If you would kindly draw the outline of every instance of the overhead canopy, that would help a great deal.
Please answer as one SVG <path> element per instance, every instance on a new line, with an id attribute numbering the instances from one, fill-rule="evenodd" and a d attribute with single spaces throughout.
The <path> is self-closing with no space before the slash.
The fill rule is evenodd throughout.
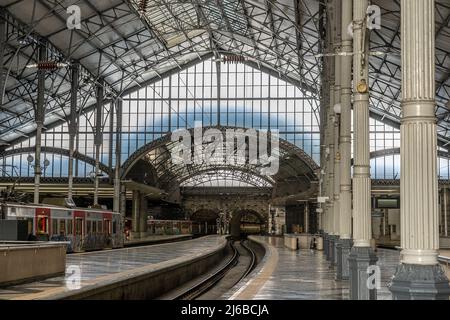
<path id="1" fill-rule="evenodd" d="M 2 0 L 6 22 L 7 38 L 4 63 L 10 71 L 6 84 L 6 93 L 0 115 L 0 142 L 12 144 L 34 133 L 34 108 L 37 92 L 37 70 L 25 66 L 37 63 L 38 45 L 46 41 L 48 60 L 69 63 L 69 67 L 63 67 L 47 75 L 45 88 L 47 109 L 45 125 L 48 129 L 68 118 L 70 97 L 70 64 L 78 60 L 82 67 L 78 105 L 80 109 L 94 108 L 95 99 L 93 87 L 100 77 L 104 79 L 108 98 L 113 99 L 204 59 L 213 56 L 219 60 L 227 59 L 227 54 L 242 56 L 246 63 L 293 83 L 315 95 L 320 92 L 320 75 L 322 47 L 320 39 L 323 13 L 318 0 L 217 0 L 188 1 L 158 0 L 105 0 L 99 1 L 77 0 Z M 400 0 L 375 0 L 371 3 L 382 8 L 381 30 L 373 30 L 371 34 L 371 50 L 378 53 L 371 57 L 371 116 L 396 127 L 400 125 Z M 450 5 L 447 0 L 436 0 L 436 68 L 439 144 L 444 147 L 450 140 L 448 102 L 450 91 Z M 81 8 L 81 29 L 68 30 L 67 25 L 67 8 L 74 3 Z"/>
<path id="2" fill-rule="evenodd" d="M 144 184 L 129 180 L 126 180 L 121 182 L 128 190 L 137 191 L 138 191 L 145 195 L 148 199 L 155 200 L 160 200 L 164 194 L 164 191 L 154 187 Z"/>
<path id="3" fill-rule="evenodd" d="M 273 174 L 264 173 L 267 168 L 267 164 L 261 162 L 250 164 L 248 154 L 244 155 L 245 159 L 234 158 L 240 154 L 234 147 L 231 153 L 234 161 L 224 161 L 225 154 L 215 154 L 207 161 L 202 160 L 196 163 L 194 156 L 192 163 L 187 165 L 183 162 L 174 161 L 174 156 L 179 150 L 180 143 L 169 134 L 137 150 L 123 165 L 122 177 L 126 178 L 133 166 L 142 160 L 150 164 L 156 173 L 158 185 L 165 190 L 170 186 L 177 185 L 181 187 L 203 187 L 207 186 L 228 187 L 254 187 L 265 189 L 286 183 L 290 183 L 298 187 L 310 188 L 311 182 L 317 181 L 318 166 L 305 152 L 287 141 L 280 140 L 279 145 L 271 151 L 270 155 L 279 160 L 270 164 L 274 169 Z M 203 132 L 203 141 L 209 141 L 208 132 L 212 129 L 226 137 L 227 130 L 246 132 L 243 128 L 213 127 L 204 127 Z M 189 136 L 194 137 L 194 129 L 189 129 Z M 246 135 L 249 140 L 253 135 L 247 131 Z M 236 185 L 229 185 L 230 181 L 237 181 Z M 201 147 L 206 148 L 207 143 Z"/>

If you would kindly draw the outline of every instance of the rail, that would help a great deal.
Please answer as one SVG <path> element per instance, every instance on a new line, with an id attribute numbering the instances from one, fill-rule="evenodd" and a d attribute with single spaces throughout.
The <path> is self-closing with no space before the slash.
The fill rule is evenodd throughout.
<path id="1" fill-rule="evenodd" d="M 230 246 L 233 252 L 232 258 L 221 268 L 213 273 L 202 281 L 194 285 L 175 297 L 174 300 L 192 300 L 206 292 L 225 276 L 225 275 L 231 268 L 235 266 L 238 261 L 239 253 L 232 242 L 230 242 Z"/>
<path id="2" fill-rule="evenodd" d="M 245 243 L 245 241 L 241 241 L 241 246 L 248 252 L 251 258 L 251 261 L 246 271 L 243 275 L 239 280 L 238 282 L 239 282 L 250 274 L 253 270 L 256 265 L 256 255 L 254 251 L 248 246 Z"/>

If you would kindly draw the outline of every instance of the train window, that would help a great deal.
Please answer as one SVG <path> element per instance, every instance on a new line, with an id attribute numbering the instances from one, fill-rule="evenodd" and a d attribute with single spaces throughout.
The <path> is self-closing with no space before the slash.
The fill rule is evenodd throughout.
<path id="1" fill-rule="evenodd" d="M 91 221 L 87 221 L 86 226 L 87 224 L 87 234 L 90 234 L 91 232 Z"/>
<path id="2" fill-rule="evenodd" d="M 106 234 L 110 234 L 111 232 L 111 221 L 109 220 L 104 220 L 105 226 L 105 232 Z"/>
<path id="3" fill-rule="evenodd" d="M 58 220 L 56 219 L 52 219 L 52 234 L 58 234 Z"/>
<path id="4" fill-rule="evenodd" d="M 97 233 L 97 223 L 98 222 L 94 221 L 92 223 L 92 233 L 95 233 L 93 234 Z"/>
<path id="5" fill-rule="evenodd" d="M 73 233 L 72 226 L 73 228 L 72 221 L 73 220 L 67 220 L 67 234 L 69 234 L 69 235 Z"/>
<path id="6" fill-rule="evenodd" d="M 79 218 L 76 218 L 75 221 L 75 235 L 82 235 L 83 233 L 83 220 Z"/>
<path id="7" fill-rule="evenodd" d="M 117 233 L 116 228 L 117 230 L 117 223 L 115 220 L 113 223 L 113 229 L 112 233 L 115 234 Z"/>
<path id="8" fill-rule="evenodd" d="M 99 221 L 97 222 L 98 226 L 97 224 L 98 233 L 103 233 L 102 226 L 102 221 Z"/>
<path id="9" fill-rule="evenodd" d="M 59 233 L 60 235 L 62 231 L 65 236 L 66 232 L 66 221 L 64 219 L 60 219 L 62 220 L 59 220 Z"/>
<path id="10" fill-rule="evenodd" d="M 32 234 L 33 232 L 33 219 L 29 218 L 28 220 L 27 218 L 28 224 L 28 234 Z"/>
<path id="11" fill-rule="evenodd" d="M 38 216 L 37 221 L 37 233 L 43 234 L 48 232 L 48 217 L 42 216 Z"/>

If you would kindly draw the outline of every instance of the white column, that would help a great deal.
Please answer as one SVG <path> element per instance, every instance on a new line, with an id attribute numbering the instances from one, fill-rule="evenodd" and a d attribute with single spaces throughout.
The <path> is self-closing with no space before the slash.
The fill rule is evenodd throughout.
<path id="1" fill-rule="evenodd" d="M 79 64 L 73 61 L 71 69 L 71 101 L 70 105 L 69 126 L 69 149 L 68 172 L 68 198 L 71 199 L 73 198 L 73 187 L 74 163 L 75 141 L 77 130 L 77 95 L 79 83 Z"/>
<path id="2" fill-rule="evenodd" d="M 334 216 L 334 190 L 335 170 L 334 157 L 335 159 L 334 124 L 334 117 L 332 108 L 332 104 L 330 104 L 330 109 L 328 112 L 329 141 L 328 149 L 329 153 L 328 158 L 328 192 L 329 192 L 328 196 L 329 198 L 327 211 L 329 231 L 330 235 L 335 235 Z M 334 102 L 334 93 L 332 98 L 330 98 L 330 103 Z M 334 92 L 334 87 L 330 91 Z"/>
<path id="3" fill-rule="evenodd" d="M 5 63 L 6 37 L 6 19 L 5 12 L 6 12 L 4 8 L 0 8 L 0 106 L 3 106 L 4 97 L 3 94 L 5 90 L 5 80 L 6 76 Z"/>
<path id="4" fill-rule="evenodd" d="M 45 116 L 45 108 L 46 110 L 45 101 L 45 70 L 41 69 L 38 69 L 38 85 L 37 102 L 35 116 L 36 127 L 35 152 L 34 175 L 34 203 L 39 205 L 40 199 L 40 182 L 42 173 L 41 162 L 42 131 L 44 126 Z M 47 47 L 45 42 L 39 46 L 39 62 L 46 61 L 47 57 Z"/>
<path id="5" fill-rule="evenodd" d="M 401 0 L 401 41 L 402 63 L 402 104 L 401 143 L 401 243 L 403 250 L 401 254 L 401 260 L 403 264 L 426 265 L 436 265 L 439 247 L 437 157 L 437 139 L 435 107 L 435 0 Z"/>
<path id="6" fill-rule="evenodd" d="M 448 221 L 447 212 L 448 194 L 448 189 L 446 188 L 442 189 L 444 190 L 444 234 L 447 238 L 448 234 Z"/>
<path id="7" fill-rule="evenodd" d="M 305 229 L 305 233 L 308 234 L 309 232 L 309 206 L 308 202 L 305 203 L 304 212 L 304 219 Z"/>
<path id="8" fill-rule="evenodd" d="M 122 100 L 118 99 L 116 102 L 116 143 L 115 158 L 114 181 L 114 194 L 113 207 L 113 211 L 118 212 L 120 211 L 120 193 L 121 185 L 120 181 L 121 165 L 121 144 L 122 112 Z M 125 218 L 125 212 L 121 212 L 123 218 Z"/>
<path id="9" fill-rule="evenodd" d="M 341 172 L 340 161 L 341 157 L 340 152 L 340 141 L 339 137 L 340 123 L 339 115 L 334 114 L 333 118 L 334 122 L 334 130 L 333 134 L 334 142 L 334 153 L 333 157 L 334 161 L 334 193 L 333 191 L 334 201 L 333 219 L 334 229 L 335 235 L 340 235 L 340 186 Z M 333 112 L 335 106 L 340 104 L 341 96 L 341 61 L 340 56 L 336 55 L 335 58 L 335 71 L 334 94 L 334 106 L 332 106 Z M 335 53 L 339 52 L 341 45 L 340 40 L 340 36 L 335 35 L 334 48 Z M 339 20 L 338 15 L 336 15 L 336 20 Z M 340 26 L 340 23 L 336 23 L 337 26 Z M 337 34 L 337 28 L 336 31 Z"/>
<path id="10" fill-rule="evenodd" d="M 334 148 L 335 152 L 334 157 L 334 184 L 333 193 L 334 199 L 333 216 L 334 234 L 339 237 L 340 234 L 340 183 L 341 179 L 340 162 L 341 156 L 340 156 L 339 133 L 339 120 L 337 115 L 334 122 Z"/>
<path id="11" fill-rule="evenodd" d="M 132 194 L 132 231 L 136 233 L 140 232 L 139 224 L 140 226 L 140 214 L 141 196 L 139 191 L 133 189 Z"/>
<path id="12" fill-rule="evenodd" d="M 341 51 L 346 54 L 340 58 L 341 70 L 341 104 L 340 131 L 340 144 L 339 148 L 340 154 L 340 194 L 339 198 L 340 216 L 340 235 L 341 239 L 351 239 L 351 148 L 351 99 L 352 91 L 351 87 L 352 81 L 352 52 L 353 48 L 351 35 L 348 32 L 348 27 L 352 22 L 352 0 L 342 0 L 342 19 L 341 28 L 342 46 Z"/>
<path id="13" fill-rule="evenodd" d="M 367 271 L 370 266 L 376 265 L 377 257 L 370 245 L 371 233 L 371 191 L 370 168 L 369 121 L 369 55 L 369 32 L 367 28 L 366 14 L 368 6 L 368 0 L 353 0 L 353 63 L 354 121 L 354 156 L 353 179 L 353 245 L 348 259 L 349 267 L 350 300 L 377 300 L 377 289 L 368 287 L 369 275 Z"/>
<path id="14" fill-rule="evenodd" d="M 329 236 L 334 235 L 333 217 L 334 195 L 334 137 L 333 139 L 334 131 L 333 115 L 334 95 L 334 58 L 329 56 L 325 58 L 327 62 L 327 73 L 328 81 L 326 90 L 328 90 L 326 97 L 327 97 L 326 104 L 326 113 L 325 115 L 327 119 L 326 130 L 326 143 L 325 147 L 327 160 L 326 161 L 326 192 L 324 193 L 328 200 L 325 206 L 326 227 L 326 231 Z M 333 48 L 333 28 L 331 23 L 327 23 L 327 52 L 332 52 Z M 335 0 L 328 0 L 326 8 L 328 17 L 332 20 L 334 19 L 333 14 L 333 9 L 332 2 Z"/>
<path id="15" fill-rule="evenodd" d="M 369 37 L 366 27 L 366 12 L 368 5 L 368 0 L 354 0 L 354 25 L 353 29 L 354 33 L 354 74 L 353 78 L 354 94 L 354 157 L 353 180 L 353 235 L 355 247 L 370 247 L 371 231 L 371 191 L 370 168 L 369 114 L 369 92 L 368 63 Z"/>
<path id="16" fill-rule="evenodd" d="M 103 142 L 103 105 L 104 95 L 103 80 L 99 78 L 97 86 L 97 95 L 96 112 L 96 116 L 95 120 L 96 120 L 94 144 L 95 146 L 95 162 L 94 193 L 94 207 L 98 206 L 98 200 L 99 182 L 100 170 L 99 166 L 100 162 L 100 149 Z"/>

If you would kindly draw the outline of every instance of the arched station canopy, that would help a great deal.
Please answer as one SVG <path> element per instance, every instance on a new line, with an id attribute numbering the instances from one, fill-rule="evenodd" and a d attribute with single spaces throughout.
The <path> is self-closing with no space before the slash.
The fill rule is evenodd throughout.
<path id="1" fill-rule="evenodd" d="M 0 118 L 0 144 L 5 147 L 34 135 L 34 105 L 37 93 L 37 70 L 26 67 L 38 63 L 37 54 L 39 46 L 46 44 L 48 60 L 61 62 L 68 65 L 46 75 L 45 89 L 47 110 L 45 128 L 51 128 L 69 119 L 70 79 L 70 65 L 77 61 L 81 66 L 81 78 L 78 88 L 78 112 L 95 108 L 95 85 L 103 79 L 109 102 L 113 100 L 205 59 L 213 57 L 218 62 L 229 59 L 236 59 L 287 81 L 318 96 L 320 87 L 321 56 L 328 53 L 322 51 L 323 20 L 326 16 L 322 0 L 290 0 L 270 1 L 266 0 L 188 1 L 147 0 L 64 1 L 44 0 L 2 0 L 0 21 L 6 31 L 5 66 L 9 70 Z M 373 0 L 372 4 L 381 7 L 382 28 L 371 32 L 370 46 L 372 54 L 370 59 L 371 117 L 398 128 L 400 121 L 400 0 Z M 436 64 L 438 135 L 439 145 L 445 148 L 450 140 L 450 119 L 448 98 L 450 94 L 450 6 L 447 0 L 436 0 Z M 75 3 L 81 8 L 81 29 L 67 29 L 68 6 Z"/>
<path id="2" fill-rule="evenodd" d="M 243 158 L 241 162 L 235 161 L 229 162 L 224 159 L 222 154 L 220 158 L 216 155 L 208 162 L 204 161 L 187 165 L 174 161 L 173 156 L 180 144 L 179 140 L 172 141 L 172 134 L 168 134 L 144 146 L 131 155 L 122 167 L 122 178 L 126 177 L 131 169 L 140 161 L 145 161 L 153 167 L 156 173 L 158 185 L 162 188 L 174 185 L 191 187 L 206 186 L 208 182 L 217 181 L 227 183 L 234 181 L 239 182 L 241 187 L 271 188 L 279 184 L 295 182 L 297 185 L 309 187 L 313 181 L 317 181 L 317 175 L 318 167 L 314 160 L 302 150 L 290 143 L 281 139 L 278 146 L 270 156 L 277 158 L 278 164 L 276 170 L 273 175 L 267 174 L 262 171 L 265 165 L 260 163 L 256 164 L 251 164 Z M 245 132 L 248 140 L 252 137 L 252 133 L 243 128 L 227 127 L 202 127 L 203 142 L 210 141 L 208 134 L 212 128 L 223 136 L 225 142 L 227 131 L 236 132 L 236 131 Z M 194 129 L 192 128 L 186 131 L 191 138 L 195 136 Z M 239 154 L 235 148 L 232 150 L 234 159 Z M 235 185 L 222 185 L 217 186 L 237 186 Z"/>

